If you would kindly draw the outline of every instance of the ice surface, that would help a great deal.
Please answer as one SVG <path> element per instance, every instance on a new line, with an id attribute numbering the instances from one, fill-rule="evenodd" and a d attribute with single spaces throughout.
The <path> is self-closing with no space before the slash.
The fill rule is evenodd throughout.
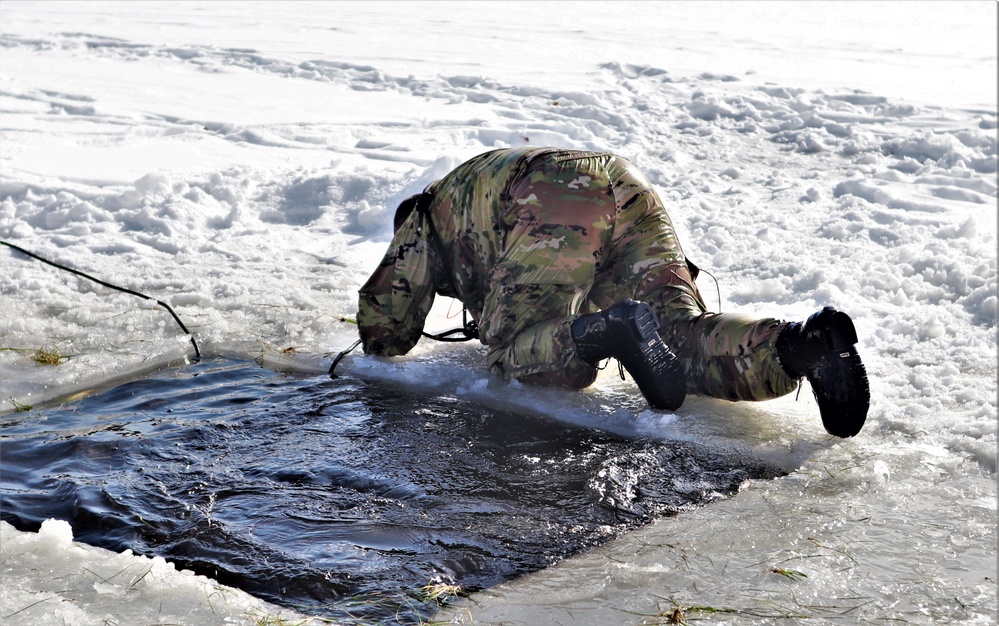
<path id="1" fill-rule="evenodd" d="M 572 615 L 578 623 L 605 624 L 682 607 L 711 605 L 743 612 L 689 615 L 719 623 L 768 623 L 774 611 L 826 620 L 993 624 L 996 607 L 996 8 L 994 3 L 618 3 L 590 12 L 575 4 L 19 3 L 0 4 L 0 239 L 172 304 L 205 351 L 319 372 L 354 338 L 355 293 L 383 254 L 395 203 L 468 157 L 496 146 L 543 144 L 615 151 L 637 162 L 666 201 L 688 255 L 721 281 L 721 308 L 799 320 L 826 303 L 847 310 L 856 320 L 874 397 L 868 425 L 854 441 L 827 440 L 809 394 L 748 407 L 695 398 L 673 416 L 644 410 L 628 386 L 607 373 L 585 394 L 515 389 L 484 374 L 476 348 L 422 344 L 410 356 L 390 362 L 351 355 L 343 363 L 345 375 L 394 377 L 616 430 L 750 447 L 798 470 L 786 479 L 751 488 L 731 500 L 660 522 L 602 550 L 485 594 L 455 613 L 481 624 L 514 619 L 541 625 Z M 190 343 L 161 308 L 27 260 L 4 247 L 0 254 L 0 399 L 4 411 L 83 393 L 191 355 Z M 459 312 L 442 300 L 431 318 L 433 330 L 453 327 Z M 32 360 L 38 349 L 64 357 L 57 367 Z M 104 618 L 96 588 L 88 619 Z M 50 601 L 71 622 L 74 602 Z M 24 607 L 7 595 L 0 617 Z M 776 568 L 801 571 L 807 579 L 775 575 Z M 702 277 L 701 289 L 713 304 L 714 285 Z M 42 581 L 25 567 L 26 585 Z"/>
<path id="2" fill-rule="evenodd" d="M 56 624 L 132 624 L 247 625 L 276 622 L 283 618 L 290 623 L 319 624 L 314 621 L 187 571 L 180 571 L 160 557 L 148 558 L 130 552 L 118 553 L 74 542 L 72 530 L 66 521 L 46 520 L 38 533 L 22 533 L 0 520 L 0 538 L 3 548 L 3 559 L 0 563 L 3 584 L 0 588 L 0 619 L 9 626 Z"/>

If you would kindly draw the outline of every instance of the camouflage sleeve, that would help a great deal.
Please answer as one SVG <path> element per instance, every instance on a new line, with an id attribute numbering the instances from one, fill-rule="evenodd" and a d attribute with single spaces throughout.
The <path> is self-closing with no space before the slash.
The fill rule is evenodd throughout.
<path id="1" fill-rule="evenodd" d="M 396 233 L 381 263 L 359 292 L 359 305 L 357 317 L 359 331 L 365 353 L 386 356 L 395 356 L 407 354 L 419 340 L 436 291 L 436 275 L 433 258 L 426 237 L 418 226 L 418 215 L 414 212 Z"/>

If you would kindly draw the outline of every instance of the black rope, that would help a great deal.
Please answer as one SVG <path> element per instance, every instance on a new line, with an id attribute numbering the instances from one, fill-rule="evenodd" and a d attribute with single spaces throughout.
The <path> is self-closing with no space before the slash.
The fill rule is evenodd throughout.
<path id="1" fill-rule="evenodd" d="M 145 299 L 152 301 L 166 309 L 184 332 L 189 336 L 195 351 L 196 360 L 200 361 L 201 354 L 194 336 L 187 328 L 171 307 L 163 301 L 157 300 L 147 295 L 129 289 L 114 285 L 79 271 L 53 262 L 13 244 L 0 240 L 0 244 L 7 246 L 32 258 L 51 266 L 61 270 L 66 271 L 92 281 L 109 288 Z"/>
<path id="2" fill-rule="evenodd" d="M 477 338 L 477 330 L 474 330 L 474 324 L 472 329 L 464 327 L 450 330 L 435 334 L 430 334 L 425 332 L 421 332 L 421 336 L 434 340 L 444 342 L 463 342 L 472 340 Z M 462 333 L 462 336 L 452 336 L 458 333 Z"/>
<path id="3" fill-rule="evenodd" d="M 463 342 L 478 339 L 479 335 L 478 327 L 474 320 L 469 320 L 467 314 L 467 308 L 463 307 L 462 313 L 463 319 L 463 323 L 462 327 L 435 334 L 430 334 L 421 331 L 422 336 L 435 340 L 445 342 Z M 462 337 L 452 337 L 458 333 L 462 333 Z"/>
<path id="4" fill-rule="evenodd" d="M 711 277 L 715 283 L 718 302 L 718 313 L 722 312 L 722 302 L 719 283 L 716 277 L 710 272 L 699 268 L 699 271 L 704 273 Z"/>
<path id="5" fill-rule="evenodd" d="M 467 316 L 467 309 L 463 308 L 463 326 L 461 327 L 435 334 L 432 334 L 421 331 L 422 336 L 438 341 L 445 342 L 463 342 L 477 339 L 479 335 L 477 325 L 473 320 L 469 320 Z M 333 379 L 339 378 L 335 373 L 335 369 L 341 361 L 361 344 L 362 340 L 358 339 L 349 347 L 337 355 L 332 362 L 328 372 L 329 377 Z M 340 317 L 341 321 L 352 323 L 358 323 L 354 320 L 343 317 Z M 462 333 L 461 337 L 454 337 L 458 333 Z"/>
<path id="6" fill-rule="evenodd" d="M 337 377 L 335 370 L 340 361 L 361 344 L 362 340 L 358 339 L 347 349 L 339 353 L 337 357 L 335 357 L 329 369 L 328 374 L 331 379 L 336 379 Z"/>
<path id="7" fill-rule="evenodd" d="M 712 273 L 697 266 L 689 259 L 685 259 L 685 262 L 690 272 L 692 279 L 696 282 L 699 274 L 703 272 L 712 278 L 715 284 L 718 302 L 718 312 L 722 313 L 722 302 L 720 288 L 718 280 Z"/>

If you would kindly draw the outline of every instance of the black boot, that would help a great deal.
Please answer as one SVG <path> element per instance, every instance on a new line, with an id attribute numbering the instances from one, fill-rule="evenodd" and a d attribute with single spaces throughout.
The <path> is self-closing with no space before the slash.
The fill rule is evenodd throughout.
<path id="1" fill-rule="evenodd" d="M 675 410 L 683 404 L 686 391 L 686 382 L 683 370 L 678 358 L 664 343 L 658 334 L 659 322 L 653 310 L 648 304 L 627 299 L 612 306 L 602 312 L 583 315 L 573 322 L 571 329 L 578 355 L 582 360 L 595 365 L 600 361 L 612 357 L 618 359 L 634 379 L 649 405 L 657 409 Z"/>
<path id="2" fill-rule="evenodd" d="M 822 311 L 812 314 L 804 324 L 792 323 L 779 335 L 776 345 L 778 359 L 785 371 L 793 378 L 807 377 L 817 402 L 825 429 L 832 435 L 845 438 L 858 434 L 865 422 L 870 402 L 869 382 L 865 368 L 855 347 L 858 340 L 854 325 L 849 315 L 826 306 Z"/>

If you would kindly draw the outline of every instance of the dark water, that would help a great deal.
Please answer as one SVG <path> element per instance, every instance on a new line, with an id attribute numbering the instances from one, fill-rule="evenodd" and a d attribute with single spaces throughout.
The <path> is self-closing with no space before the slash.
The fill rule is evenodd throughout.
<path id="1" fill-rule="evenodd" d="M 544 418 L 495 411 L 476 403 L 358 379 L 290 376 L 232 360 L 208 360 L 194 366 L 172 369 L 57 409 L 41 409 L 0 418 L 0 502 L 3 519 L 21 530 L 36 531 L 45 518 L 69 520 L 79 541 L 107 548 L 159 556 L 283 606 L 338 619 L 412 624 L 433 615 L 437 605 L 421 599 L 417 590 L 435 580 L 457 584 L 470 592 L 541 568 L 651 520 L 731 494 L 746 478 L 772 478 L 781 472 L 761 462 L 684 443 L 629 439 Z"/>

